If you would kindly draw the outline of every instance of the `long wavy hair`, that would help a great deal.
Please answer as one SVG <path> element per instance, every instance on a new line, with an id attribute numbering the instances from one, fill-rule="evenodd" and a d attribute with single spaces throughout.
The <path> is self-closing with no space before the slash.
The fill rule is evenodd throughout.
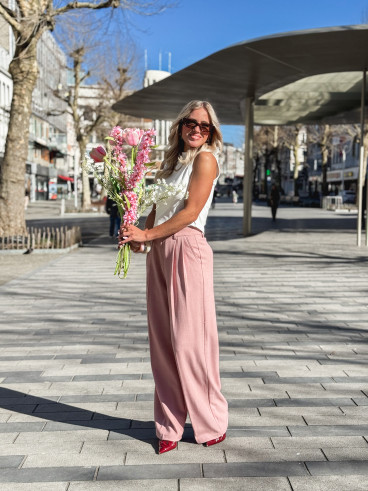
<path id="1" fill-rule="evenodd" d="M 169 145 L 164 157 L 160 170 L 156 173 L 156 178 L 166 178 L 170 176 L 177 167 L 177 165 L 187 165 L 194 160 L 197 154 L 204 151 L 208 151 L 217 154 L 221 153 L 223 140 L 218 119 L 212 105 L 206 101 L 193 100 L 186 104 L 172 124 L 168 139 Z M 182 124 L 182 119 L 189 117 L 192 111 L 203 107 L 207 112 L 209 116 L 210 122 L 213 126 L 213 130 L 209 135 L 207 140 L 201 147 L 189 149 L 183 156 L 184 146 L 184 142 L 181 136 Z"/>

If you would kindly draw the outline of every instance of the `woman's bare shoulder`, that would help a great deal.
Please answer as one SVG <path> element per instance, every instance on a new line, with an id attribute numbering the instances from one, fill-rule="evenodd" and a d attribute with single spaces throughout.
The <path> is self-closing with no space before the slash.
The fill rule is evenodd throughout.
<path id="1" fill-rule="evenodd" d="M 212 152 L 208 151 L 202 151 L 197 154 L 194 160 L 193 165 L 199 164 L 200 165 L 217 165 L 217 161 L 215 157 Z"/>

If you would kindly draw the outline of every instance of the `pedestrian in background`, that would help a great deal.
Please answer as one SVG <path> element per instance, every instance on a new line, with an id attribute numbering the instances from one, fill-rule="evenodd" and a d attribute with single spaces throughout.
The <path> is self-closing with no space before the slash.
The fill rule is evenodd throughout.
<path id="1" fill-rule="evenodd" d="M 117 237 L 118 235 L 121 223 L 121 220 L 116 202 L 109 197 L 107 197 L 105 208 L 107 213 L 110 215 L 110 222 L 109 233 L 110 237 Z"/>
<path id="2" fill-rule="evenodd" d="M 196 441 L 209 447 L 225 440 L 228 421 L 227 403 L 221 392 L 219 369 L 219 350 L 213 284 L 213 253 L 204 236 L 204 229 L 214 190 L 220 173 L 217 159 L 222 147 L 222 136 L 216 115 L 211 105 L 204 101 L 192 101 L 186 105 L 172 124 L 169 139 L 169 146 L 157 178 L 164 178 L 168 184 L 180 185 L 188 190 L 188 196 L 173 196 L 156 204 L 147 218 L 144 231 L 132 225 L 122 228 L 120 244 L 130 242 L 134 252 L 143 252 L 151 248 L 147 258 L 147 305 L 150 351 L 153 376 L 155 381 L 154 416 L 160 454 L 174 449 L 182 437 L 188 412 Z"/>
<path id="3" fill-rule="evenodd" d="M 274 183 L 271 188 L 270 197 L 270 204 L 272 215 L 272 220 L 275 221 L 276 219 L 277 207 L 278 209 L 280 198 L 280 194 L 278 188 Z"/>
<path id="4" fill-rule="evenodd" d="M 24 209 L 27 210 L 29 202 L 30 197 L 30 193 L 28 188 L 25 189 L 25 194 Z"/>
<path id="5" fill-rule="evenodd" d="M 233 203 L 235 206 L 238 202 L 238 194 L 236 190 L 234 188 L 232 192 L 232 197 Z"/>

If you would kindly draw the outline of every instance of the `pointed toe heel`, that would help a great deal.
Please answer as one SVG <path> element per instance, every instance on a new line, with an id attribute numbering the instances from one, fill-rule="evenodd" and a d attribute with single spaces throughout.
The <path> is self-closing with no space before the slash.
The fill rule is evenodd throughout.
<path id="1" fill-rule="evenodd" d="M 159 454 L 162 454 L 170 451 L 176 448 L 177 446 L 177 442 L 170 441 L 166 440 L 159 440 Z"/>
<path id="2" fill-rule="evenodd" d="M 207 447 L 220 443 L 225 440 L 226 436 L 226 433 L 223 434 L 223 435 L 215 439 L 209 441 L 205 443 L 206 448 Z"/>

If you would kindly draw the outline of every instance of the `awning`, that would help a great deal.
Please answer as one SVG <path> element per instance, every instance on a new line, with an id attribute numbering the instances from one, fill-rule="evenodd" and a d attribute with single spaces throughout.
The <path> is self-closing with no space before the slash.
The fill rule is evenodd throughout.
<path id="1" fill-rule="evenodd" d="M 67 181 L 74 182 L 74 179 L 68 176 L 60 175 L 58 175 L 58 178 L 62 180 Z"/>
<path id="2" fill-rule="evenodd" d="M 356 25 L 315 29 L 279 34 L 242 42 L 219 51 L 152 85 L 138 91 L 116 103 L 113 107 L 116 111 L 134 116 L 173 120 L 186 102 L 195 99 L 208 100 L 213 104 L 222 124 L 244 124 L 245 110 L 245 97 L 255 97 L 254 120 L 255 124 L 290 124 L 294 122 L 314 123 L 330 118 L 336 120 L 359 122 L 360 94 L 362 72 L 368 65 L 368 25 Z M 336 119 L 343 112 L 346 118 Z"/>

